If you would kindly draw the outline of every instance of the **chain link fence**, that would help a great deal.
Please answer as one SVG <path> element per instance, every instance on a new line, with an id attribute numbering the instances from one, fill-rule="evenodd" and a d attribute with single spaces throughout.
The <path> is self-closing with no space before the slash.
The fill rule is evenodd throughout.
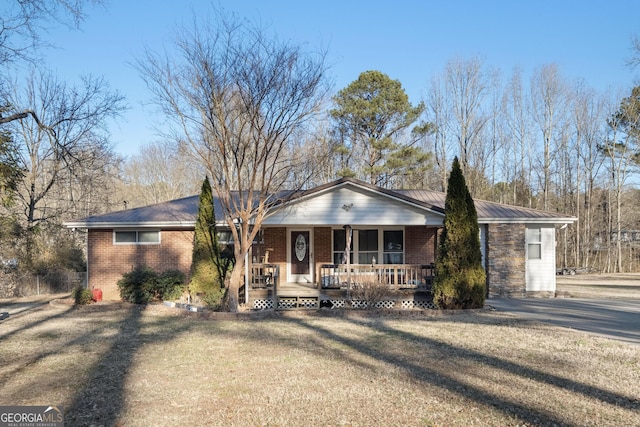
<path id="1" fill-rule="evenodd" d="M 0 269 L 0 298 L 6 298 L 71 292 L 75 287 L 80 286 L 86 287 L 87 283 L 87 276 L 86 272 L 76 272 L 61 270 L 53 270 L 39 275 L 21 272 L 16 269 Z"/>

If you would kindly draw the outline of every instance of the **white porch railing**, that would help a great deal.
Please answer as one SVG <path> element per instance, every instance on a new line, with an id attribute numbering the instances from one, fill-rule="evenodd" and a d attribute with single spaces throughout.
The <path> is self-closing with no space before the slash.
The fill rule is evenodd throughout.
<path id="1" fill-rule="evenodd" d="M 250 269 L 250 275 L 249 280 L 251 289 L 272 288 L 276 285 L 279 278 L 279 266 L 275 264 L 252 263 Z"/>
<path id="2" fill-rule="evenodd" d="M 372 283 L 381 283 L 388 284 L 391 289 L 430 289 L 434 275 L 434 264 L 428 264 L 419 265 L 411 264 L 388 264 L 374 265 L 352 264 L 348 266 L 344 264 L 325 264 L 321 266 L 319 279 L 321 287 L 327 289 L 347 289 L 352 285 L 356 285 Z"/>

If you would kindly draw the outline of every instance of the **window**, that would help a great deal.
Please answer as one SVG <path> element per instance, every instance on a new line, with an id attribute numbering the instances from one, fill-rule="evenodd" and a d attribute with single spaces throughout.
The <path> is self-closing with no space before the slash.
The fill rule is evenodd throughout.
<path id="1" fill-rule="evenodd" d="M 384 256 L 383 260 L 384 264 L 404 264 L 403 249 L 403 231 L 399 230 L 385 230 L 383 233 L 383 252 Z"/>
<path id="2" fill-rule="evenodd" d="M 346 245 L 346 233 L 345 229 L 333 229 L 333 264 L 341 264 L 345 263 L 344 256 Z M 353 249 L 350 253 L 350 263 L 353 264 Z M 352 244 L 352 250 L 353 248 L 353 242 Z"/>
<path id="3" fill-rule="evenodd" d="M 224 244 L 229 245 L 234 243 L 233 238 L 232 232 L 229 230 L 223 230 L 217 232 L 218 243 L 220 244 Z"/>
<path id="4" fill-rule="evenodd" d="M 114 244 L 160 244 L 160 231 L 156 230 L 129 230 L 127 231 L 114 231 Z"/>
<path id="5" fill-rule="evenodd" d="M 533 260 L 542 258 L 542 253 L 541 246 L 542 248 L 541 235 L 541 228 L 526 228 L 527 251 L 527 255 L 528 259 Z"/>
<path id="6" fill-rule="evenodd" d="M 380 262 L 378 251 L 378 229 L 372 229 L 370 230 L 358 230 L 358 243 L 357 247 L 358 251 L 358 264 L 371 264 Z"/>
<path id="7" fill-rule="evenodd" d="M 353 239 L 351 243 L 350 263 L 364 264 L 404 264 L 404 232 L 402 229 L 390 230 L 381 229 L 357 229 L 353 230 Z M 334 264 L 345 264 L 344 255 L 346 244 L 346 236 L 345 229 L 333 229 L 333 243 L 332 252 Z"/>

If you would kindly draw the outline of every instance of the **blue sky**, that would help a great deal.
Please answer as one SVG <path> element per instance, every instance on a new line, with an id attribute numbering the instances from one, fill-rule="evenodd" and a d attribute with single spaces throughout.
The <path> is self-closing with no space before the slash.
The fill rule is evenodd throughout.
<path id="1" fill-rule="evenodd" d="M 199 15 L 211 12 L 212 3 L 247 19 L 265 24 L 280 38 L 301 44 L 308 50 L 327 49 L 329 72 L 336 91 L 345 87 L 366 70 L 378 70 L 401 82 L 413 104 L 425 97 L 431 76 L 442 72 L 447 62 L 457 57 L 468 58 L 475 56 L 482 58 L 487 66 L 499 69 L 506 80 L 516 65 L 528 74 L 541 65 L 556 63 L 567 79 L 584 79 L 587 84 L 601 91 L 630 88 L 640 72 L 629 69 L 624 63 L 631 54 L 631 36 L 640 34 L 640 0 L 572 0 L 452 1 L 448 0 L 340 1 L 237 0 L 216 2 L 189 0 L 108 0 L 107 6 L 91 9 L 81 32 L 58 28 L 50 31 L 48 37 L 59 48 L 46 54 L 45 61 L 62 78 L 72 80 L 83 74 L 102 75 L 125 96 L 131 108 L 119 122 L 109 126 L 117 151 L 125 155 L 136 155 L 139 145 L 159 139 L 154 130 L 154 107 L 143 104 L 150 99 L 145 85 L 131 64 L 142 55 L 144 46 L 160 51 L 164 43 L 170 43 L 175 26 L 191 22 L 194 12 Z"/>

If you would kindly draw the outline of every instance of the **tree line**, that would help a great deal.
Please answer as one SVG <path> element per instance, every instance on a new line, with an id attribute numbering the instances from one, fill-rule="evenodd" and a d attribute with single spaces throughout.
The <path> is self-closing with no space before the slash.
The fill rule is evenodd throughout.
<path id="1" fill-rule="evenodd" d="M 420 188 L 445 191 L 452 159 L 457 157 L 471 194 L 476 198 L 575 215 L 577 222 L 560 231 L 557 250 L 560 266 L 594 267 L 606 271 L 637 271 L 640 267 L 634 240 L 640 240 L 640 225 L 634 212 L 638 204 L 635 182 L 639 151 L 640 89 L 598 92 L 584 81 L 567 79 L 556 64 L 542 65 L 528 74 L 516 67 L 507 75 L 491 68 L 480 58 L 454 58 L 431 79 L 421 102 L 412 104 L 399 81 L 379 70 L 364 70 L 353 82 L 337 91 L 328 84 L 330 70 L 325 61 L 325 52 L 306 52 L 296 43 L 280 41 L 266 29 L 225 13 L 177 31 L 175 55 L 169 56 L 149 51 L 135 62 L 170 130 L 166 138 L 143 145 L 135 156 L 124 158 L 115 152 L 105 125 L 126 109 L 126 98 L 100 77 L 81 76 L 76 83 L 63 81 L 34 60 L 44 44 L 38 30 L 44 23 L 59 22 L 75 27 L 83 22 L 83 2 L 66 9 L 67 2 L 39 0 L 28 4 L 58 5 L 47 9 L 10 9 L 1 23 L 3 35 L 18 27 L 18 34 L 0 39 L 2 70 L 29 69 L 14 78 L 3 72 L 0 84 L 0 190 L 1 194 L 0 257 L 4 260 L 21 258 L 30 268 L 70 259 L 68 252 L 83 246 L 82 235 L 61 229 L 62 221 L 196 194 L 205 175 L 211 176 L 215 194 L 223 200 L 223 214 L 240 222 L 231 225 L 240 260 L 254 238 L 249 218 L 264 218 L 265 208 L 281 190 L 305 189 L 347 175 L 387 188 Z M 640 46 L 635 39 L 630 66 L 638 65 Z M 240 191 L 241 198 L 228 197 L 232 191 Z"/>

